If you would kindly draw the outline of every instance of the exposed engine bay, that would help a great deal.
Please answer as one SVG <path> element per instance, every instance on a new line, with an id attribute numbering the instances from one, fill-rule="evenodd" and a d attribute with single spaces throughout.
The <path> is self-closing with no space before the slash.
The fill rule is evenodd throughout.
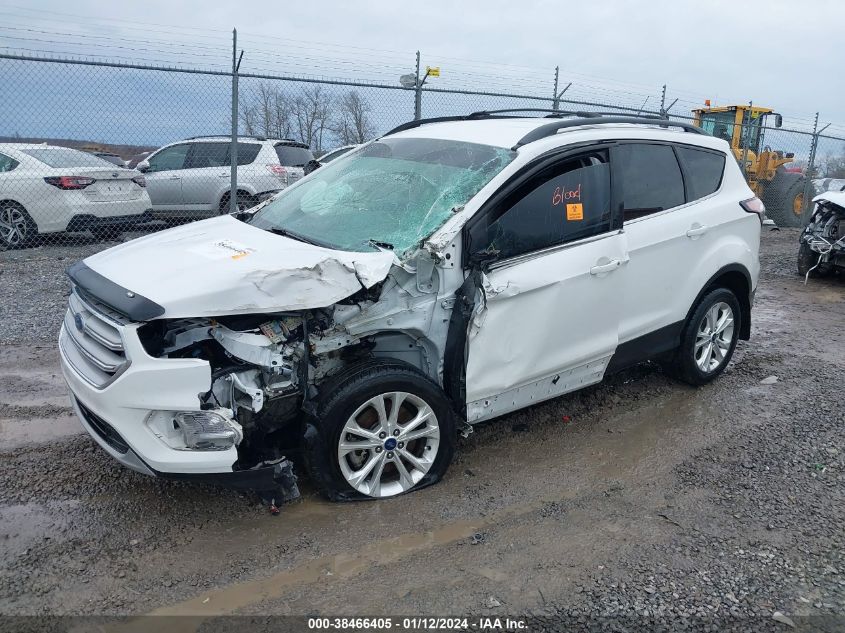
<path id="1" fill-rule="evenodd" d="M 845 193 L 837 192 L 828 192 L 815 198 L 816 206 L 807 225 L 801 233 L 798 263 L 799 273 L 805 276 L 805 283 L 809 276 L 822 276 L 833 273 L 837 268 L 841 270 L 845 269 Z"/>

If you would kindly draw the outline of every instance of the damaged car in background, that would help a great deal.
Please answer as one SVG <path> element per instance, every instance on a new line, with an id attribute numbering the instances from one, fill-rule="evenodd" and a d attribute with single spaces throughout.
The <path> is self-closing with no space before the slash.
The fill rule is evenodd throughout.
<path id="1" fill-rule="evenodd" d="M 810 276 L 827 276 L 836 270 L 845 271 L 845 192 L 837 191 L 828 191 L 813 198 L 814 208 L 808 223 L 802 231 L 799 239 L 798 272 L 805 277 L 805 283 Z"/>
<path id="2" fill-rule="evenodd" d="M 150 475 L 210 481 L 262 491 L 277 501 L 297 496 L 295 471 L 307 471 L 318 490 L 332 499 L 390 497 L 434 482 L 446 473 L 460 433 L 469 433 L 472 425 L 601 381 L 606 374 L 647 359 L 658 359 L 677 376 L 692 384 L 705 384 L 724 370 L 739 338 L 748 339 L 763 207 L 748 188 L 726 144 L 687 124 L 645 118 L 555 113 L 551 119 L 478 113 L 464 117 L 410 123 L 323 167 L 257 208 L 151 234 L 89 257 L 68 269 L 73 288 L 59 341 L 64 376 L 83 425 L 103 449 L 126 466 Z"/>

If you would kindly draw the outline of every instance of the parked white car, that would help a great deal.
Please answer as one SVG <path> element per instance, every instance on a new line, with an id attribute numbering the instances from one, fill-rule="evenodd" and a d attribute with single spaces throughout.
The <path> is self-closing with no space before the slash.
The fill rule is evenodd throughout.
<path id="1" fill-rule="evenodd" d="M 231 144 L 227 137 L 195 137 L 194 138 L 164 146 L 139 163 L 136 169 L 145 173 L 155 215 L 162 218 L 181 217 L 199 217 L 229 212 L 230 202 Z M 237 208 L 244 210 L 268 198 L 304 176 L 304 166 L 314 157 L 307 145 L 287 139 L 266 139 L 262 137 L 240 137 L 238 141 L 238 183 Z"/>
<path id="2" fill-rule="evenodd" d="M 156 476 L 209 479 L 291 495 L 292 455 L 300 455 L 317 488 L 332 499 L 393 496 L 438 481 L 452 460 L 457 433 L 468 433 L 473 425 L 601 381 L 610 372 L 654 358 L 683 380 L 700 386 L 725 370 L 739 338 L 749 339 L 752 302 L 759 272 L 758 249 L 764 208 L 745 182 L 727 143 L 688 124 L 637 117 L 502 118 L 486 112 L 450 121 L 414 121 L 324 167 L 239 219 L 228 215 L 158 233 L 91 256 L 68 270 L 74 288 L 59 340 L 63 371 L 81 422 L 103 449 L 128 467 Z"/>
<path id="3" fill-rule="evenodd" d="M 145 177 L 138 171 L 118 167 L 92 154 L 74 149 L 38 144 L 6 143 L 0 145 L 0 247 L 17 248 L 32 242 L 36 235 L 66 231 L 91 231 L 97 234 L 110 234 L 151 219 L 151 204 L 145 188 Z"/>

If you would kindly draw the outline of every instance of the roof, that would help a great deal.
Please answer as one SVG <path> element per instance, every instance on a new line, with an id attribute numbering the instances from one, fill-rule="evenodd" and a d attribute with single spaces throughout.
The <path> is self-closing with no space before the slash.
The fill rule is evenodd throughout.
<path id="1" fill-rule="evenodd" d="M 427 123 L 416 127 L 395 133 L 396 137 L 411 138 L 434 138 L 482 144 L 508 148 L 513 147 L 529 133 L 556 120 L 544 117 L 509 117 Z M 597 140 L 605 138 L 651 138 L 699 145 L 725 151 L 728 146 L 723 140 L 704 134 L 694 134 L 673 128 L 662 127 L 657 123 L 650 123 L 644 118 L 642 123 L 589 123 L 566 128 L 557 134 L 528 144 L 532 146 L 537 143 L 560 145 L 563 138 L 576 142 L 580 140 Z"/>

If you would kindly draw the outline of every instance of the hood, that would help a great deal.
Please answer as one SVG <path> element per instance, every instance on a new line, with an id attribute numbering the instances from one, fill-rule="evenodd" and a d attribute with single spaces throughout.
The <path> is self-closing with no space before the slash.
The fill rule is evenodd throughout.
<path id="1" fill-rule="evenodd" d="M 143 237 L 98 253 L 83 261 L 86 266 L 140 299 L 145 298 L 164 308 L 163 318 L 205 317 L 260 312 L 281 312 L 330 306 L 364 288 L 369 288 L 385 279 L 396 257 L 390 251 L 358 252 L 339 251 L 305 243 L 262 230 L 226 215 L 189 224 Z"/>
<path id="2" fill-rule="evenodd" d="M 841 207 L 845 208 L 845 192 L 828 191 L 814 197 L 812 202 L 817 202 L 823 200 L 834 204 Z"/>

